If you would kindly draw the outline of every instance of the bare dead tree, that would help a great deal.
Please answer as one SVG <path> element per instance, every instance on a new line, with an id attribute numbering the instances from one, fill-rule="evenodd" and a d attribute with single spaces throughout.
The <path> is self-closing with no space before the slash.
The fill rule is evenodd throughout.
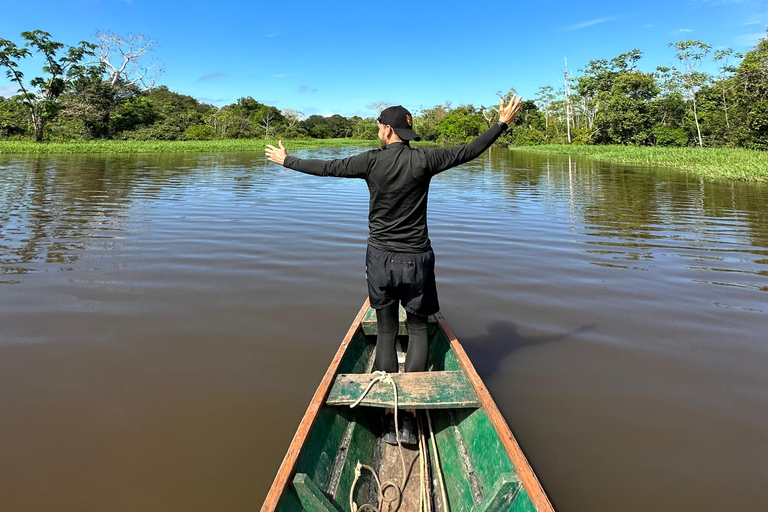
<path id="1" fill-rule="evenodd" d="M 480 106 L 479 110 L 483 117 L 489 129 L 493 123 L 494 123 L 498 116 L 498 109 L 494 107 L 490 107 Z"/>
<path id="2" fill-rule="evenodd" d="M 153 51 L 157 44 L 155 40 L 142 34 L 129 34 L 124 36 L 108 31 L 96 31 L 95 36 L 98 48 L 98 62 L 102 64 L 113 86 L 121 82 L 126 84 L 138 86 L 145 90 L 153 90 L 163 70 L 158 60 L 153 59 L 149 65 L 145 65 L 142 61 L 147 54 Z"/>
<path id="3" fill-rule="evenodd" d="M 304 115 L 303 113 L 299 111 L 294 109 L 290 109 L 286 108 L 281 111 L 282 114 L 286 120 L 287 127 L 295 127 L 300 122 Z"/>
<path id="4" fill-rule="evenodd" d="M 377 102 L 367 105 L 366 108 L 370 110 L 375 112 L 377 118 L 381 113 L 385 109 L 395 105 L 396 104 L 384 101 L 379 101 L 381 102 Z"/>
<path id="5" fill-rule="evenodd" d="M 567 57 L 565 60 L 565 70 L 563 71 L 564 79 L 564 91 L 566 111 L 566 115 L 567 137 L 569 145 L 572 141 L 571 136 L 571 95 L 570 78 L 568 74 L 567 67 Z"/>
<path id="6" fill-rule="evenodd" d="M 268 138 L 270 134 L 270 130 L 274 121 L 276 117 L 273 112 L 267 112 L 261 119 L 259 123 L 260 126 L 265 129 L 265 137 Z"/>

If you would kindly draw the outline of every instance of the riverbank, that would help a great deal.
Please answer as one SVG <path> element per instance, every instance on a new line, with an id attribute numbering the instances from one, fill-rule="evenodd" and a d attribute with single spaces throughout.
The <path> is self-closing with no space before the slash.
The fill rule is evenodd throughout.
<path id="1" fill-rule="evenodd" d="M 566 154 L 586 157 L 594 159 L 632 164 L 647 164 L 673 167 L 708 180 L 735 180 L 768 182 L 768 152 L 740 149 L 708 148 L 690 148 L 646 147 L 624 146 L 543 145 L 537 146 L 513 147 L 513 151 Z"/>
<path id="2" fill-rule="evenodd" d="M 277 140 L 249 139 L 231 139 L 229 140 L 190 141 L 131 141 L 105 140 L 74 142 L 46 142 L 38 143 L 31 141 L 0 141 L 0 154 L 78 153 L 163 153 L 196 152 L 210 153 L 263 151 L 268 143 L 277 145 Z M 377 146 L 380 141 L 357 139 L 300 139 L 283 141 L 289 150 L 324 147 L 365 146 Z"/>

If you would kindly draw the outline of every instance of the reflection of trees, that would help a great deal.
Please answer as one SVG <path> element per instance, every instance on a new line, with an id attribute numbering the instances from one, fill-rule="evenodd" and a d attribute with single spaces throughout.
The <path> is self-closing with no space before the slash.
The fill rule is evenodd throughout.
<path id="1" fill-rule="evenodd" d="M 760 185 L 741 182 L 703 182 L 676 170 L 650 169 L 559 155 L 543 155 L 535 153 L 513 153 L 503 177 L 507 188 L 514 190 L 538 185 L 549 194 L 566 196 L 572 213 L 583 219 L 587 233 L 605 239 L 613 239 L 612 246 L 627 247 L 628 254 L 633 248 L 653 247 L 656 239 L 673 240 L 677 238 L 711 241 L 714 235 L 737 236 L 741 230 L 744 240 L 755 246 L 768 248 L 768 197 Z M 731 230 L 724 228 L 723 224 L 732 226 Z"/>
<path id="2" fill-rule="evenodd" d="M 239 196 L 251 195 L 254 184 L 269 182 L 258 175 L 264 158 L 249 153 L 212 155 L 161 155 L 42 155 L 23 157 L 3 157 L 0 163 L 0 274 L 26 274 L 40 264 L 54 264 L 61 270 L 78 261 L 95 240 L 112 241 L 121 239 L 129 211 L 137 201 L 150 201 L 161 197 L 171 188 L 204 182 L 211 186 L 222 186 Z M 229 179 L 220 180 L 219 173 L 225 173 Z"/>

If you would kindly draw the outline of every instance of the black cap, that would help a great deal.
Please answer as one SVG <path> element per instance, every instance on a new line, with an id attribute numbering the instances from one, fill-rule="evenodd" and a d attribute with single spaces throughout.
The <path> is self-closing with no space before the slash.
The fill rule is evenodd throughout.
<path id="1" fill-rule="evenodd" d="M 413 119 L 411 113 L 401 105 L 389 107 L 382 111 L 377 121 L 382 124 L 390 126 L 401 139 L 405 141 L 413 140 L 418 141 L 422 138 L 412 130 L 413 124 Z"/>

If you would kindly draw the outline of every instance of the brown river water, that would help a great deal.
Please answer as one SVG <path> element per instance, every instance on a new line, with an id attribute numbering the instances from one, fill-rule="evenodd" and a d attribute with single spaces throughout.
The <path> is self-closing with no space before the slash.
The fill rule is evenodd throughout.
<path id="1" fill-rule="evenodd" d="M 362 181 L 312 177 L 266 164 L 260 153 L 210 155 L 0 156 L 0 512 L 254 511 L 259 508 L 306 406 L 366 294 L 363 265 L 367 224 L 367 189 Z M 430 225 L 443 313 L 482 375 L 558 512 L 629 511 L 765 511 L 768 507 L 768 187 L 746 183 L 705 183 L 680 172 L 497 150 L 434 179 L 430 196 Z M 297 151 L 297 156 L 331 158 L 351 155 L 362 148 Z"/>

